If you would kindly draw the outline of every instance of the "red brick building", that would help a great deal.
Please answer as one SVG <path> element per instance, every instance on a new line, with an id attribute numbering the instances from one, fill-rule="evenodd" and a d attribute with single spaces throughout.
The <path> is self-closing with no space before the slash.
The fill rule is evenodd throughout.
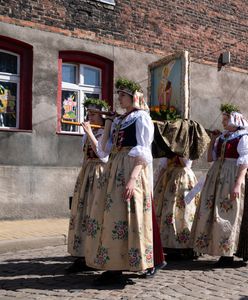
<path id="1" fill-rule="evenodd" d="M 0 2 L 0 83 L 6 91 L 0 97 L 0 131 L 1 145 L 0 184 L 2 188 L 0 202 L 3 208 L 0 214 L 0 219 L 24 218 L 62 216 L 67 214 L 67 198 L 72 192 L 81 158 L 80 129 L 70 126 L 60 124 L 61 116 L 68 114 L 77 121 L 84 117 L 83 100 L 90 95 L 107 99 L 112 105 L 117 106 L 114 95 L 113 82 L 118 76 L 126 76 L 140 82 L 146 93 L 148 85 L 148 65 L 162 58 L 185 50 L 189 51 L 189 100 L 187 104 L 190 118 L 200 122 L 208 128 L 219 127 L 220 123 L 218 107 L 222 102 L 235 102 L 248 115 L 247 105 L 248 91 L 248 45 L 248 6 L 246 1 L 214 1 L 208 0 L 172 1 L 82 0 L 21 1 L 9 0 Z M 223 52 L 230 52 L 230 61 L 225 65 L 221 65 Z M 200 161 L 195 164 L 195 169 L 200 172 L 208 166 Z"/>

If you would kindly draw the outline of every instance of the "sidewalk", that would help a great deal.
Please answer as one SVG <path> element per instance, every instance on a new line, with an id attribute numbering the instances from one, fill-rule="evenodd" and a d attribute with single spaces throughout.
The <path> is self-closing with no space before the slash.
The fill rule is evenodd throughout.
<path id="1" fill-rule="evenodd" d="M 0 221 L 0 253 L 4 253 L 13 251 L 24 250 L 39 248 L 49 246 L 66 245 L 67 238 L 69 219 L 67 218 L 65 219 L 39 219 L 29 220 L 7 221 Z"/>

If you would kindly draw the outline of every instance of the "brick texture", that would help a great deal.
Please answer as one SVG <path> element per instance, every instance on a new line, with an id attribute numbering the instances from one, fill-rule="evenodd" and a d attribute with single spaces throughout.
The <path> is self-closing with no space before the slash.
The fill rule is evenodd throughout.
<path id="1" fill-rule="evenodd" d="M 248 5 L 247 0 L 218 0 L 162 0 L 116 0 L 116 6 L 111 6 L 97 1 L 87 0 L 0 0 L 0 21 L 59 33 L 75 37 L 93 40 L 100 42 L 163 55 L 167 55 L 180 50 L 189 50 L 194 59 L 198 61 L 206 60 L 212 62 L 217 62 L 219 56 L 225 49 L 231 51 L 232 66 L 248 70 Z"/>

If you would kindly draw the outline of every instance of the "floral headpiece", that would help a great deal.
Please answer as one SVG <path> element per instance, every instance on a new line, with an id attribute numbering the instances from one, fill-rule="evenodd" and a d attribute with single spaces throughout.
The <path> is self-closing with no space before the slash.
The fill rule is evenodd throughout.
<path id="1" fill-rule="evenodd" d="M 122 91 L 132 96 L 134 95 L 136 91 L 138 92 L 142 92 L 141 87 L 138 83 L 134 82 L 134 81 L 123 78 L 118 78 L 120 79 L 117 79 L 115 86 L 117 90 L 117 93 L 121 91 Z"/>
<path id="2" fill-rule="evenodd" d="M 123 92 L 129 95 L 133 98 L 133 107 L 137 109 L 145 110 L 145 111 L 149 112 L 149 108 L 145 99 L 140 85 L 134 81 L 123 78 L 119 78 L 116 82 L 115 86 L 117 90 L 117 93 L 122 92 Z"/>
<path id="3" fill-rule="evenodd" d="M 239 107 L 233 104 L 225 103 L 227 104 L 221 104 L 220 109 L 222 113 L 229 115 L 233 112 L 240 112 Z"/>
<path id="4" fill-rule="evenodd" d="M 109 107 L 108 103 L 104 100 L 93 98 L 89 98 L 84 101 L 84 106 L 88 109 L 86 110 L 94 109 L 92 110 L 108 111 L 110 107 Z"/>

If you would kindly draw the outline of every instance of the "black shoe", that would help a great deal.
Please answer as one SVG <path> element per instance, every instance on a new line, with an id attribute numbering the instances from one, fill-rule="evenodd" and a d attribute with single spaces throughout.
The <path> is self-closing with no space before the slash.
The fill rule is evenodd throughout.
<path id="1" fill-rule="evenodd" d="M 232 267 L 234 262 L 234 257 L 230 256 L 232 257 L 225 256 L 221 256 L 218 261 L 214 264 L 217 267 Z"/>
<path id="2" fill-rule="evenodd" d="M 69 267 L 65 269 L 65 271 L 67 274 L 71 274 L 85 271 L 94 271 L 94 269 L 86 265 L 85 261 L 83 259 L 79 258 L 77 258 L 73 263 L 73 264 L 69 266 Z"/>
<path id="3" fill-rule="evenodd" d="M 156 268 L 154 267 L 152 268 L 150 268 L 146 269 L 140 277 L 143 278 L 147 278 L 147 279 L 149 278 L 153 278 L 155 276 L 156 272 Z"/>
<path id="4" fill-rule="evenodd" d="M 108 285 L 124 283 L 125 280 L 124 279 L 122 275 L 122 271 L 105 271 L 97 278 L 93 281 L 93 285 L 98 286 Z"/>

